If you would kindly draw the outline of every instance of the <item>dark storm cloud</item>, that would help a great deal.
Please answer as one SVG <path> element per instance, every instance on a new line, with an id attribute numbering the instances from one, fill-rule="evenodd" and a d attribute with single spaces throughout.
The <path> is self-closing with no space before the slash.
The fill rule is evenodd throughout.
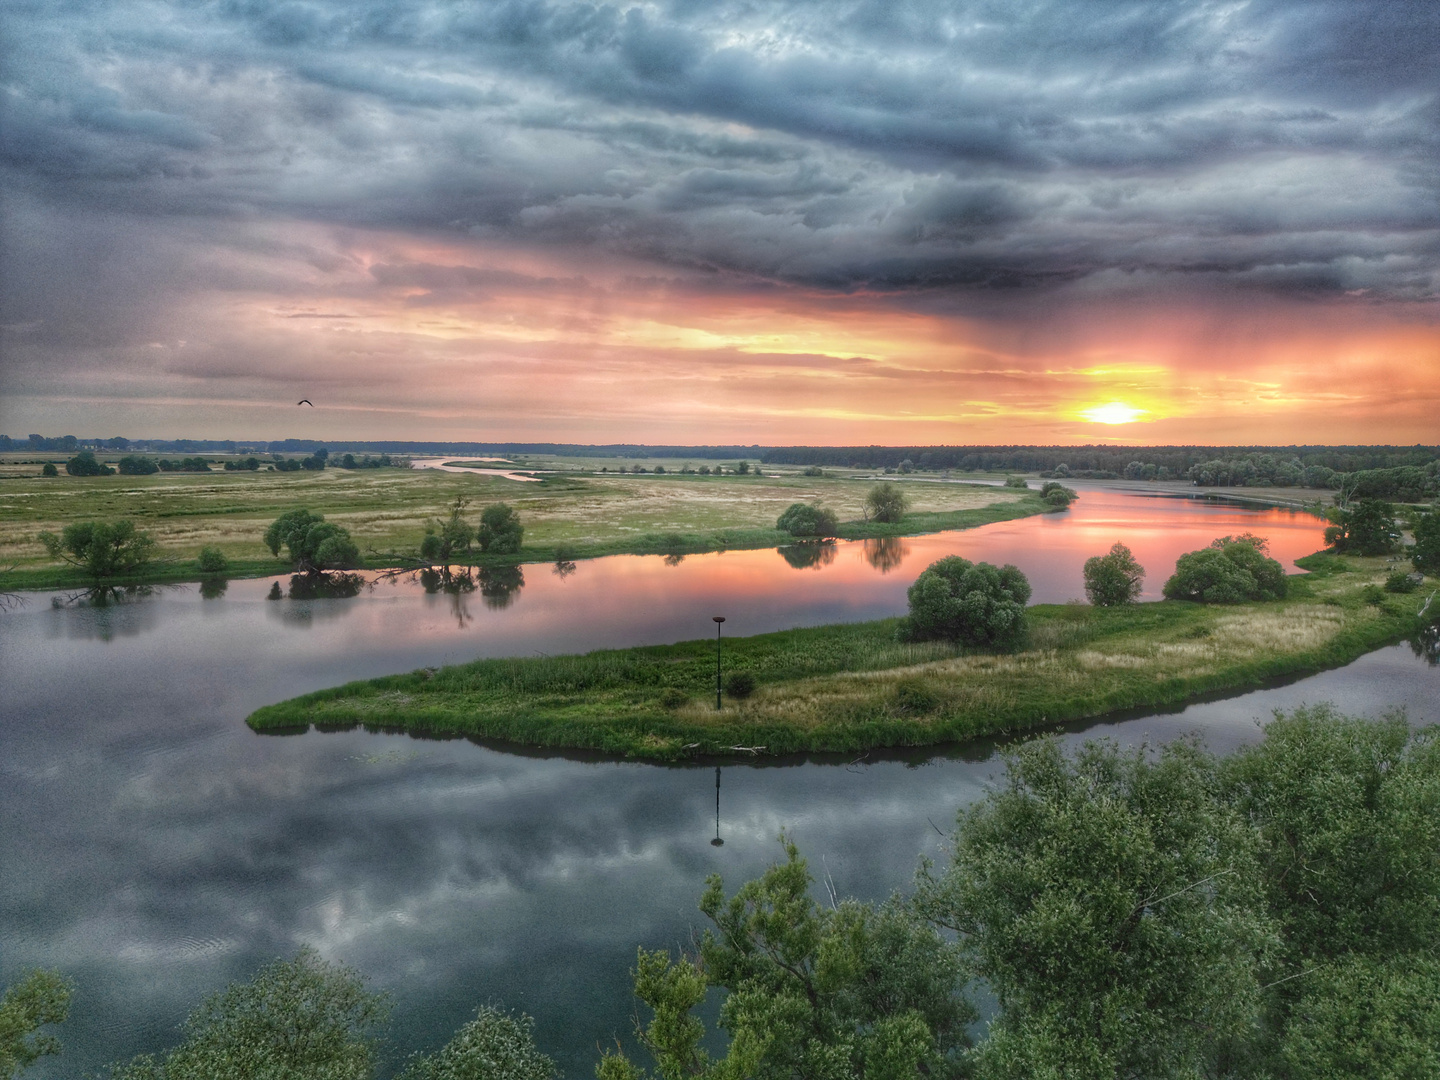
<path id="1" fill-rule="evenodd" d="M 320 1 L 284 3 L 11 5 L 3 48 L 7 75 L 0 149 L 9 186 L 54 208 L 156 219 L 300 220 L 383 229 L 465 231 L 523 245 L 585 246 L 661 262 L 833 289 L 1020 289 L 1120 272 L 1264 291 L 1427 298 L 1437 295 L 1440 6 L 1431 2 L 1073 3 L 573 3 L 526 0 L 471 5 Z"/>

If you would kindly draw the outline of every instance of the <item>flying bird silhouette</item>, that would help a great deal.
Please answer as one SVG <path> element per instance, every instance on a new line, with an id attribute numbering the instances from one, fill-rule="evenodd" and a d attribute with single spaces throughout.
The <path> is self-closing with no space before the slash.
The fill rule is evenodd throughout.
<path id="1" fill-rule="evenodd" d="M 300 405 L 309 405 L 314 409 L 313 403 L 307 399 L 302 399 L 297 402 L 297 406 Z"/>

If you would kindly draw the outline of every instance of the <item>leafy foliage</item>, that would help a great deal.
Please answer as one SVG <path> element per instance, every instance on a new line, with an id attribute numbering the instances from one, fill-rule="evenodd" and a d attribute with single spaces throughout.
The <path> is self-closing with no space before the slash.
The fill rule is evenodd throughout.
<path id="1" fill-rule="evenodd" d="M 148 566 L 157 545 L 148 533 L 136 530 L 133 522 L 127 519 L 116 522 L 80 522 L 65 526 L 60 536 L 47 532 L 41 533 L 38 538 L 52 558 L 60 559 L 82 569 L 95 581 L 138 574 Z"/>
<path id="2" fill-rule="evenodd" d="M 0 1080 L 9 1080 L 44 1056 L 60 1053 L 60 1043 L 53 1034 L 39 1032 L 43 1026 L 62 1023 L 68 1014 L 71 992 L 70 986 L 57 972 L 39 970 L 31 972 L 0 995 Z"/>
<path id="3" fill-rule="evenodd" d="M 869 519 L 883 523 L 899 523 L 909 505 L 909 499 L 902 490 L 889 482 L 876 485 L 868 492 L 864 500 L 864 508 Z"/>
<path id="4" fill-rule="evenodd" d="M 297 569 L 308 572 L 324 570 L 353 568 L 359 561 L 359 551 L 346 529 L 326 521 L 323 516 L 304 509 L 298 509 L 282 515 L 269 526 L 264 536 L 264 543 L 277 558 L 282 547 L 287 547 L 292 563 Z"/>
<path id="5" fill-rule="evenodd" d="M 115 470 L 97 460 L 92 451 L 84 450 L 68 461 L 65 467 L 68 475 L 85 477 L 94 476 L 113 475 Z"/>
<path id="6" fill-rule="evenodd" d="M 479 1008 L 477 1018 L 465 1024 L 443 1048 L 434 1054 L 414 1058 L 396 1080 L 552 1080 L 558 1075 L 553 1061 L 536 1049 L 533 1038 L 533 1019 L 523 1015 L 518 1017 L 489 1006 Z"/>
<path id="7" fill-rule="evenodd" d="M 1411 561 L 1417 571 L 1433 576 L 1440 576 L 1440 508 L 1434 508 L 1429 512 L 1419 516 L 1414 529 L 1414 545 L 1411 551 Z"/>
<path id="8" fill-rule="evenodd" d="M 724 685 L 725 692 L 731 697 L 738 700 L 750 697 L 755 691 L 757 684 L 754 676 L 749 671 L 733 671 L 725 678 Z"/>
<path id="9" fill-rule="evenodd" d="M 118 469 L 121 475 L 150 475 L 159 472 L 159 466 L 153 459 L 140 455 L 126 455 L 119 460 Z"/>
<path id="10" fill-rule="evenodd" d="M 208 574 L 223 574 L 229 570 L 229 560 L 221 550 L 212 546 L 205 546 L 200 552 L 197 561 L 197 566 L 201 573 Z"/>
<path id="11" fill-rule="evenodd" d="M 1282 564 L 1264 554 L 1267 548 L 1265 539 L 1249 534 L 1218 538 L 1207 548 L 1181 555 L 1176 564 L 1176 570 L 1163 587 L 1163 594 L 1167 599 L 1214 603 L 1235 603 L 1282 599 L 1287 593 L 1288 585 Z"/>
<path id="12" fill-rule="evenodd" d="M 463 520 L 462 515 L 470 500 L 458 495 L 451 507 L 451 513 L 445 521 L 432 520 L 426 524 L 426 532 L 421 545 L 421 556 L 432 563 L 448 564 L 459 554 L 468 552 L 475 538 L 475 530 Z"/>
<path id="13" fill-rule="evenodd" d="M 1092 557 L 1084 563 L 1083 574 L 1086 594 L 1093 605 L 1103 607 L 1114 606 L 1131 603 L 1139 596 L 1146 573 L 1126 544 L 1116 542 L 1107 555 Z"/>
<path id="14" fill-rule="evenodd" d="M 1051 511 L 1066 510 L 1078 497 L 1077 492 L 1054 481 L 1047 481 L 1042 486 L 1040 492 L 1041 497 Z"/>
<path id="15" fill-rule="evenodd" d="M 794 503 L 777 519 L 777 528 L 797 537 L 830 537 L 835 535 L 838 528 L 838 521 L 834 511 L 816 504 Z"/>
<path id="16" fill-rule="evenodd" d="M 1325 529 L 1325 543 L 1337 552 L 1370 555 L 1386 554 L 1397 549 L 1400 534 L 1394 523 L 1395 509 L 1390 503 L 1375 499 L 1362 499 L 1355 506 L 1332 511 L 1333 524 Z"/>
<path id="17" fill-rule="evenodd" d="M 518 513 L 506 503 L 498 503 L 486 507 L 482 512 L 477 536 L 482 552 L 493 554 L 515 554 L 520 551 L 523 537 L 523 530 Z"/>
<path id="18" fill-rule="evenodd" d="M 58 470 L 54 464 L 46 462 L 43 466 L 41 471 L 41 475 L 47 477 L 53 477 L 58 476 Z"/>
<path id="19" fill-rule="evenodd" d="M 896 632 L 902 640 L 944 639 L 982 647 L 1008 647 L 1019 643 L 1025 630 L 1024 607 L 1032 592 L 1024 574 L 1012 564 L 998 568 L 986 562 L 972 563 L 958 556 L 949 556 L 932 563 L 908 590 L 910 613 Z"/>

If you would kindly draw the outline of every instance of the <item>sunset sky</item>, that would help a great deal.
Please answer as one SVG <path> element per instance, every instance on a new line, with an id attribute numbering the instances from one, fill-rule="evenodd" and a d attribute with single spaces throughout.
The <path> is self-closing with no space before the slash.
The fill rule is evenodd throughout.
<path id="1" fill-rule="evenodd" d="M 15 0 L 1 26 L 0 432 L 165 437 L 793 443 L 1410 443 L 1440 439 L 1440 3 L 1430 0 L 811 2 L 684 0 L 664 4 L 370 0 L 234 0 L 188 3 Z"/>

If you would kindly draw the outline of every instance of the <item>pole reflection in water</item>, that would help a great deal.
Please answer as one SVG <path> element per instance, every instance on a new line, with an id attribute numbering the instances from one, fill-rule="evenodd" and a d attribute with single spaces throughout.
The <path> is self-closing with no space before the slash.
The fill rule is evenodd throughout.
<path id="1" fill-rule="evenodd" d="M 723 846 L 724 842 L 720 835 L 720 797 L 721 767 L 717 765 L 715 771 L 716 803 L 716 837 L 711 841 L 711 845 L 716 847 Z"/>

